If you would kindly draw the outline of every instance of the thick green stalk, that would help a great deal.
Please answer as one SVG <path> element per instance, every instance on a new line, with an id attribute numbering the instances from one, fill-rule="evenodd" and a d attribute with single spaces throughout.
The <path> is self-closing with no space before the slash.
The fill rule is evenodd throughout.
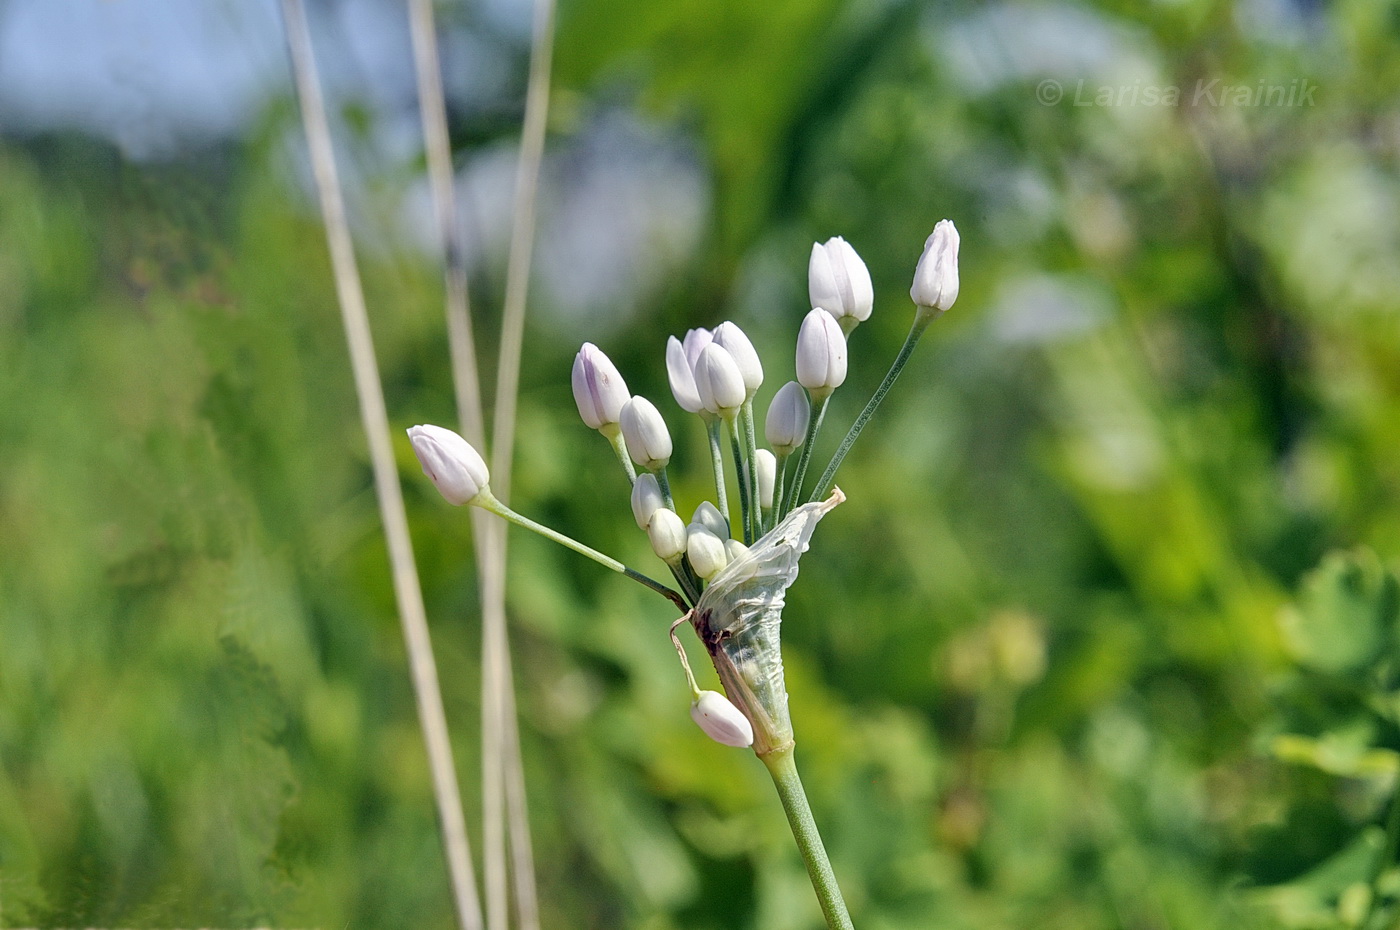
<path id="1" fill-rule="evenodd" d="M 874 394 L 854 423 L 814 487 L 809 501 L 821 500 L 834 482 L 835 474 L 849 450 L 892 386 L 909 359 L 917 342 L 929 324 L 936 316 L 919 312 L 897 357 Z"/>
<path id="2" fill-rule="evenodd" d="M 815 822 L 794 761 L 793 749 L 790 745 L 785 749 L 777 750 L 760 757 L 770 771 L 786 815 L 810 877 L 829 930 L 853 930 L 853 926 Z"/>
<path id="3" fill-rule="evenodd" d="M 777 519 L 780 521 L 796 506 L 801 495 L 801 490 L 817 434 L 822 424 L 831 395 L 829 394 L 815 403 L 815 414 L 809 417 L 808 426 L 797 468 L 795 472 L 793 482 L 788 495 L 789 499 Z"/>

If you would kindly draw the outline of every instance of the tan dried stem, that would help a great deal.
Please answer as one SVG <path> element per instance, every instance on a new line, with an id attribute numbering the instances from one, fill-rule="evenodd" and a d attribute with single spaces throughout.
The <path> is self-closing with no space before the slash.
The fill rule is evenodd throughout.
<path id="1" fill-rule="evenodd" d="M 387 415 L 362 288 L 338 178 L 332 140 L 302 0 L 283 0 L 282 7 L 294 77 L 344 326 L 363 425 L 369 448 L 378 503 L 388 546 L 394 590 L 410 666 L 410 675 L 430 765 L 432 783 L 458 920 L 463 930 L 475 930 L 481 923 L 470 850 L 433 653 L 391 442 Z"/>

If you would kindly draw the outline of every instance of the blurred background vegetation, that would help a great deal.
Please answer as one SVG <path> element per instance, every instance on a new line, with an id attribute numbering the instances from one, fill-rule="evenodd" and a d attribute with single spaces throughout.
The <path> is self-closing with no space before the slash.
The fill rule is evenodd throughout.
<path id="1" fill-rule="evenodd" d="M 806 783 L 859 928 L 1155 928 L 1395 926 L 1392 800 L 1400 741 L 1400 324 L 1400 5 L 1391 0 L 915 1 L 567 0 L 562 4 L 521 412 L 515 507 L 639 566 L 654 566 L 609 448 L 576 419 L 567 377 L 578 344 L 596 341 L 667 414 L 678 440 L 677 496 L 693 506 L 707 491 L 701 431 L 670 403 L 661 359 L 666 335 L 732 318 L 750 333 L 769 365 L 760 408 L 789 374 L 811 241 L 844 235 L 872 268 L 877 310 L 851 338 L 851 376 L 832 404 L 829 449 L 879 380 L 911 321 L 906 289 L 925 234 L 945 215 L 962 230 L 963 296 L 935 328 L 839 477 L 850 501 L 824 521 L 789 600 L 784 650 Z M 7 0 L 0 21 L 0 926 L 448 927 L 452 912 L 361 430 L 273 3 Z M 544 542 L 513 534 L 510 599 L 525 757 L 546 927 L 809 930 L 821 919 L 762 765 L 708 741 L 690 722 L 661 599 Z M 396 0 L 313 4 L 393 423 L 455 422 L 404 11 Z M 439 5 L 479 337 L 494 346 L 528 38 L 528 5 L 485 0 Z M 477 824 L 479 629 L 469 521 L 438 498 L 397 441 L 470 821 Z M 1286 106 L 1225 99 L 1223 86 L 1303 88 Z M 1144 88 L 1180 88 L 1177 106 L 1145 103 Z"/>

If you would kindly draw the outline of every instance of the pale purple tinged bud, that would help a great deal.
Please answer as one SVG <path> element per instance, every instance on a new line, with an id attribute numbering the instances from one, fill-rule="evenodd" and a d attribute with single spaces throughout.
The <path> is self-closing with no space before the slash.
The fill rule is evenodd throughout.
<path id="1" fill-rule="evenodd" d="M 697 388 L 704 410 L 727 419 L 733 418 L 746 399 L 747 393 L 742 373 L 729 352 L 719 345 L 711 343 L 700 352 L 694 371 Z"/>
<path id="2" fill-rule="evenodd" d="M 778 390 L 769 406 L 765 423 L 765 437 L 776 454 L 790 455 L 804 443 L 810 415 L 810 404 L 806 393 L 798 382 L 787 382 Z"/>
<path id="3" fill-rule="evenodd" d="M 623 406 L 620 417 L 620 426 L 630 456 L 636 464 L 649 471 L 655 471 L 665 467 L 671 457 L 673 449 L 671 437 L 664 420 L 654 404 L 642 396 L 634 396 Z"/>
<path id="4" fill-rule="evenodd" d="M 489 485 L 489 472 L 480 454 L 460 435 L 448 429 L 432 425 L 418 425 L 410 428 L 407 432 L 423 470 L 446 500 L 454 506 L 472 502 Z"/>
<path id="5" fill-rule="evenodd" d="M 821 308 L 832 314 L 846 328 L 868 319 L 873 308 L 873 284 L 867 267 L 851 245 L 840 237 L 833 237 L 823 244 L 814 244 L 809 263 L 809 295 L 812 308 Z"/>
<path id="6" fill-rule="evenodd" d="M 691 523 L 705 526 L 718 536 L 726 539 L 730 534 L 728 521 L 715 505 L 708 501 L 703 501 L 695 510 L 692 517 Z"/>
<path id="7" fill-rule="evenodd" d="M 953 305 L 959 293 L 958 253 L 960 238 L 956 228 L 952 221 L 945 219 L 939 222 L 927 239 L 916 269 L 910 293 L 912 299 L 920 309 L 920 313 L 931 313 L 935 310 L 941 314 Z"/>
<path id="8" fill-rule="evenodd" d="M 650 474 L 638 475 L 632 489 L 631 504 L 636 522 L 640 529 L 646 530 L 654 513 L 665 506 L 664 497 L 655 476 Z"/>
<path id="9" fill-rule="evenodd" d="M 804 319 L 798 335 L 796 357 L 797 381 L 819 400 L 828 396 L 845 381 L 847 370 L 847 352 L 845 338 L 835 318 L 823 309 L 813 309 Z"/>
<path id="10" fill-rule="evenodd" d="M 692 703 L 691 716 L 698 726 L 712 739 L 724 745 L 739 748 L 749 747 L 753 742 L 753 731 L 751 723 L 738 708 L 723 695 L 714 691 L 702 691 Z"/>
<path id="11" fill-rule="evenodd" d="M 734 360 L 742 376 L 747 399 L 751 399 L 763 382 L 763 370 L 761 361 L 751 341 L 736 324 L 726 321 L 713 331 L 713 343 L 724 348 Z"/>
<path id="12" fill-rule="evenodd" d="M 699 356 L 703 349 L 713 341 L 713 332 L 704 328 L 696 328 L 687 331 L 682 341 L 686 359 L 693 371 L 698 361 Z"/>
<path id="13" fill-rule="evenodd" d="M 668 340 L 666 352 L 666 362 L 669 384 L 674 398 L 679 406 L 688 413 L 701 414 L 704 410 L 696 385 L 692 363 L 688 360 L 682 342 L 672 335 Z"/>
<path id="14" fill-rule="evenodd" d="M 576 356 L 572 371 L 572 388 L 578 411 L 585 424 L 591 428 L 615 435 L 622 408 L 631 397 L 627 386 L 617 369 L 604 353 L 591 343 L 585 343 Z"/>

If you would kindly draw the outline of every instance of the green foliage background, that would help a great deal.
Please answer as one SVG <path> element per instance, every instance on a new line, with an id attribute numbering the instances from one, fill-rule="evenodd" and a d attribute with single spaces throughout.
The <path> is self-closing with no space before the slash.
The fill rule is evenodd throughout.
<path id="1" fill-rule="evenodd" d="M 576 420 L 567 381 L 573 351 L 598 340 L 638 391 L 663 401 L 685 465 L 677 496 L 694 503 L 706 493 L 699 430 L 669 404 L 661 358 L 666 334 L 731 318 L 750 330 L 770 366 L 761 406 L 788 375 L 811 241 L 843 234 L 871 265 L 877 311 L 851 340 L 852 375 L 833 403 L 829 448 L 877 383 L 910 323 L 906 289 L 923 236 L 945 215 L 962 230 L 963 290 L 839 475 L 850 501 L 824 521 L 791 596 L 783 634 L 805 781 L 858 927 L 881 928 L 1153 928 L 1394 926 L 1400 883 L 1386 826 L 1400 752 L 1396 561 L 1400 546 L 1400 6 L 1376 0 L 1302 4 L 1300 38 L 1261 38 L 1232 3 L 1087 3 L 1071 8 L 1148 49 L 1165 84 L 1311 81 L 1315 106 L 1043 106 L 1036 73 L 979 90 L 958 79 L 944 39 L 982 4 L 571 0 L 561 10 L 551 146 L 565 146 L 598 107 L 622 107 L 693 140 L 711 188 L 702 242 L 626 327 L 537 313 L 528 329 L 515 506 L 635 565 L 653 565 L 608 448 Z M 283 99 L 241 141 L 138 164 L 84 135 L 0 136 L 0 926 L 449 926 L 451 909 L 369 473 L 321 232 L 283 151 L 296 111 Z M 764 771 L 751 756 L 709 743 L 690 722 L 661 599 L 541 541 L 512 535 L 511 608 L 524 747 L 546 927 L 810 929 L 821 919 Z M 468 807 L 476 824 L 479 632 L 468 520 L 434 495 L 401 439 L 398 450 Z M 453 421 L 437 269 L 417 252 L 379 234 L 370 197 L 364 272 L 394 425 Z M 460 160 L 513 133 L 514 122 L 458 115 Z M 477 276 L 478 332 L 492 346 L 500 272 Z M 403 190 L 419 166 L 374 175 L 372 190 Z M 747 286 L 758 268 L 778 266 L 786 284 L 775 293 Z M 469 29 L 474 13 L 452 6 L 445 28 Z M 361 120 L 345 157 L 377 130 Z"/>

